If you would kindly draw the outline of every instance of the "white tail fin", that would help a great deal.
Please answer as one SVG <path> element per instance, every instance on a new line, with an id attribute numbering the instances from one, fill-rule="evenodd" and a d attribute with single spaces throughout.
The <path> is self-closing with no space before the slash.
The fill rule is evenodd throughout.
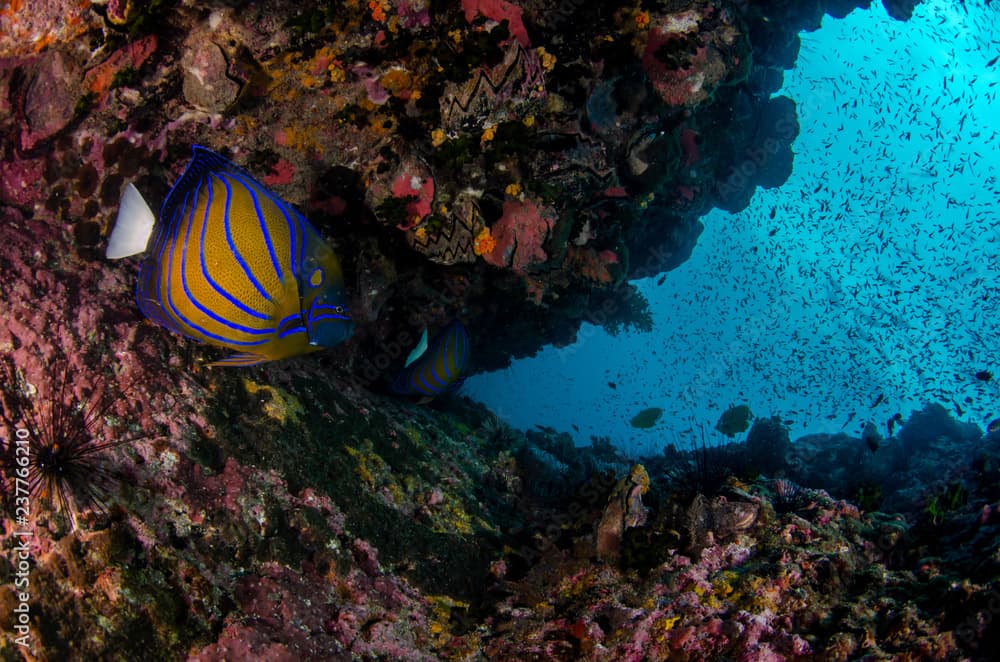
<path id="1" fill-rule="evenodd" d="M 404 367 L 407 367 L 415 361 L 427 350 L 428 342 L 428 335 L 427 328 L 425 327 L 417 344 L 409 354 L 405 363 Z"/>
<path id="2" fill-rule="evenodd" d="M 106 253 L 107 259 L 119 259 L 141 253 L 145 250 L 153 229 L 155 218 L 147 203 L 133 184 L 129 183 L 123 192 L 116 221 L 108 242 Z"/>

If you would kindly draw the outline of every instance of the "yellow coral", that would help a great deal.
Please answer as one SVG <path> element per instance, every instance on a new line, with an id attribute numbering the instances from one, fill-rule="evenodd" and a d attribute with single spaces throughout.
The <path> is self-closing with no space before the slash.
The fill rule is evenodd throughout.
<path id="1" fill-rule="evenodd" d="M 447 139 L 445 131 L 440 128 L 436 128 L 431 133 L 431 142 L 433 147 L 438 147 L 444 143 Z"/>
<path id="2" fill-rule="evenodd" d="M 339 60 L 333 60 L 328 66 L 329 77 L 331 82 L 338 83 L 346 81 L 346 72 Z"/>
<path id="3" fill-rule="evenodd" d="M 245 136 L 253 135 L 257 132 L 259 124 L 258 120 L 254 117 L 242 114 L 235 117 L 235 131 L 238 135 Z"/>
<path id="4" fill-rule="evenodd" d="M 394 481 L 390 481 L 386 487 L 392 501 L 396 504 L 403 504 L 406 497 L 406 495 L 401 487 Z"/>
<path id="5" fill-rule="evenodd" d="M 415 229 L 414 234 L 415 239 L 422 242 L 426 240 L 427 236 L 427 231 L 425 227 L 422 226 Z"/>
<path id="6" fill-rule="evenodd" d="M 444 492 L 444 501 L 434 514 L 434 530 L 443 533 L 457 533 L 461 535 L 471 535 L 474 531 L 472 524 L 472 516 L 468 513 L 459 499 L 448 492 Z"/>
<path id="7" fill-rule="evenodd" d="M 723 598 L 727 597 L 733 593 L 734 589 L 730 582 L 724 578 L 720 578 L 713 582 L 713 592 Z"/>
<path id="8" fill-rule="evenodd" d="M 654 622 L 652 632 L 654 639 L 658 643 L 663 643 L 666 639 L 667 633 L 673 629 L 680 620 L 681 616 L 674 616 L 670 617 L 663 617 Z"/>
<path id="9" fill-rule="evenodd" d="M 648 491 L 650 484 L 650 479 L 643 465 L 639 464 L 635 464 L 630 471 L 629 480 L 632 484 L 640 486 L 640 493 L 644 494 Z"/>
<path id="10" fill-rule="evenodd" d="M 416 446 L 422 446 L 422 441 L 420 432 L 415 427 L 409 426 L 404 427 L 404 433 L 409 440 Z"/>
<path id="11" fill-rule="evenodd" d="M 304 409 L 298 398 L 281 388 L 259 384 L 249 379 L 244 378 L 244 385 L 248 393 L 252 395 L 262 392 L 270 393 L 270 399 L 263 404 L 264 411 L 267 416 L 283 424 L 287 422 L 298 423 L 302 414 L 304 414 Z"/>
<path id="12" fill-rule="evenodd" d="M 321 144 L 315 127 L 310 127 L 298 125 L 291 125 L 279 130 L 281 134 L 278 140 L 278 144 L 283 144 L 295 150 L 305 152 L 321 152 Z"/>
<path id="13" fill-rule="evenodd" d="M 530 128 L 534 125 L 535 121 L 534 115 L 528 115 L 522 120 L 522 124 L 526 127 Z"/>
<path id="14" fill-rule="evenodd" d="M 666 631 L 672 629 L 680 620 L 681 616 L 674 616 L 672 617 L 665 617 L 656 622 L 656 628 Z"/>
<path id="15" fill-rule="evenodd" d="M 392 476 L 391 469 L 381 457 L 374 451 L 371 439 L 364 439 L 361 449 L 350 446 L 344 446 L 347 453 L 356 460 L 358 464 L 354 469 L 354 473 L 367 485 L 372 488 L 378 485 L 391 483 Z"/>
<path id="16" fill-rule="evenodd" d="M 412 88 L 414 82 L 410 73 L 402 67 L 392 67 L 382 75 L 379 81 L 382 87 L 394 96 L 400 96 Z"/>
<path id="17" fill-rule="evenodd" d="M 649 12 L 641 11 L 635 15 L 635 21 L 637 26 L 641 29 L 647 28 L 650 22 L 650 17 L 648 13 Z"/>
<path id="18" fill-rule="evenodd" d="M 547 71 L 551 71 L 554 67 L 557 60 L 556 56 L 546 51 L 544 47 L 536 47 L 536 52 L 540 59 L 543 68 Z"/>
<path id="19" fill-rule="evenodd" d="M 512 197 L 516 197 L 520 195 L 521 191 L 521 185 L 515 182 L 508 185 L 505 189 L 506 194 Z"/>
<path id="20" fill-rule="evenodd" d="M 496 125 L 492 125 L 485 128 L 481 136 L 481 142 L 483 143 L 491 141 L 494 139 L 496 131 Z"/>
<path id="21" fill-rule="evenodd" d="M 431 609 L 430 620 L 430 630 L 433 635 L 446 635 L 440 640 L 442 645 L 450 638 L 449 625 L 454 610 L 467 610 L 469 606 L 468 602 L 455 599 L 445 594 L 426 596 L 427 602 Z"/>
<path id="22" fill-rule="evenodd" d="M 496 246 L 496 242 L 491 233 L 489 227 L 484 227 L 477 235 L 474 240 L 473 248 L 475 255 L 480 256 L 492 252 Z"/>

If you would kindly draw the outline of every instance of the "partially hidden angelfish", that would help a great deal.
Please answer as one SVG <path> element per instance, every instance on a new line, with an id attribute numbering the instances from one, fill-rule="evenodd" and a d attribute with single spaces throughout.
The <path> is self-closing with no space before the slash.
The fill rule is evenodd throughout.
<path id="1" fill-rule="evenodd" d="M 144 252 L 136 288 L 137 304 L 144 315 L 167 329 L 191 338 L 239 352 L 210 365 L 246 366 L 308 353 L 339 344 L 351 336 L 354 327 L 347 309 L 343 275 L 338 258 L 306 218 L 247 172 L 208 148 L 194 145 L 192 159 L 163 202 L 158 224 L 141 194 L 130 184 L 126 187 L 105 255 L 112 260 Z"/>
<path id="2" fill-rule="evenodd" d="M 408 356 L 406 364 L 396 377 L 391 386 L 392 391 L 400 395 L 410 395 L 432 398 L 455 389 L 464 381 L 471 354 L 471 345 L 467 331 L 460 321 L 455 320 L 435 335 L 431 341 L 426 341 L 426 330 L 412 353 Z"/>
<path id="3" fill-rule="evenodd" d="M 862 429 L 862 435 L 861 439 L 871 452 L 874 453 L 880 448 L 883 438 L 875 424 L 870 421 L 865 423 Z"/>

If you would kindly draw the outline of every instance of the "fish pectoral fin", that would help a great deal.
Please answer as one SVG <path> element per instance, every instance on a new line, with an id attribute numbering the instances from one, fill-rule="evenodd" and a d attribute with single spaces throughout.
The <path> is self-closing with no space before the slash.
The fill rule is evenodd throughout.
<path id="1" fill-rule="evenodd" d="M 232 367 L 246 367 L 260 364 L 269 360 L 265 356 L 249 353 L 238 353 L 217 361 L 208 364 L 209 367 L 217 366 Z"/>
<path id="2" fill-rule="evenodd" d="M 141 253 L 145 251 L 151 235 L 155 221 L 155 216 L 142 196 L 133 184 L 128 183 L 123 191 L 115 224 L 108 241 L 106 252 L 106 259 L 119 259 Z"/>

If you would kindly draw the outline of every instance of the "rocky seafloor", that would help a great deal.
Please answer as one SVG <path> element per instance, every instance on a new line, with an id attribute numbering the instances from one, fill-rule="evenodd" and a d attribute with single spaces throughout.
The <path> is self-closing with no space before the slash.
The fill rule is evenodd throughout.
<path id="1" fill-rule="evenodd" d="M 627 458 L 601 438 L 584 449 L 556 430 L 515 431 L 461 396 L 423 404 L 385 394 L 384 384 L 424 327 L 462 319 L 473 338 L 472 370 L 494 370 L 549 343 L 570 344 L 583 320 L 615 329 L 648 325 L 645 303 L 627 281 L 677 267 L 694 248 L 707 209 L 743 209 L 758 186 L 779 186 L 789 174 L 797 125 L 794 100 L 771 96 L 798 55 L 798 33 L 866 2 L 510 2 L 494 0 L 315 3 L 61 2 L 8 2 L 0 11 L 0 337 L 4 432 L 0 579 L 1 659 L 565 659 L 988 659 L 1000 642 L 998 440 L 930 405 L 877 444 L 843 435 L 789 442 L 779 420 L 759 419 L 739 444 L 667 448 L 656 458 Z M 356 324 L 354 338 L 330 351 L 248 369 L 205 367 L 221 355 L 143 320 L 134 303 L 135 264 L 104 261 L 102 249 L 126 181 L 159 202 L 186 163 L 193 143 L 225 153 L 304 211 L 342 258 Z M 26 497 L 31 516 L 18 523 L 18 439 L 30 434 L 41 451 L 60 444 L 93 451 L 66 488 L 71 504 L 41 485 Z M 903 20 L 912 3 L 886 3 Z"/>

